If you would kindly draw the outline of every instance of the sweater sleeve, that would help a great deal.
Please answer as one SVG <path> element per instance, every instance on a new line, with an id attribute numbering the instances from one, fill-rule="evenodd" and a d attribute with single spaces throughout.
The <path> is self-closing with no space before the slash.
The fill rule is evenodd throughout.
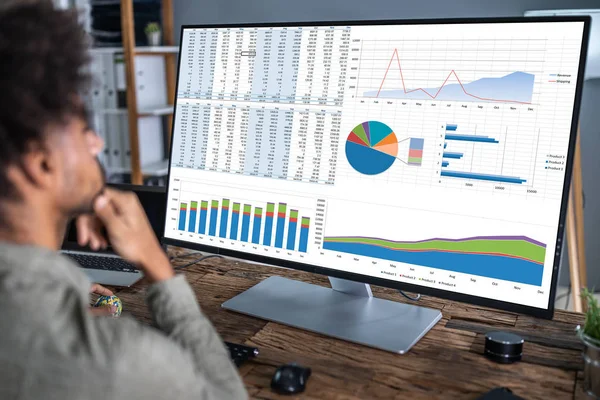
<path id="1" fill-rule="evenodd" d="M 207 399 L 246 399 L 248 395 L 236 368 L 229 356 L 229 352 L 211 323 L 201 311 L 193 292 L 183 275 L 177 275 L 171 279 L 153 284 L 147 291 L 147 302 L 154 320 L 156 327 L 147 326 L 128 318 L 115 319 L 104 317 L 96 318 L 96 331 L 107 340 L 107 346 L 112 347 L 114 394 L 115 398 L 142 399 L 155 398 L 188 399 L 202 400 Z"/>

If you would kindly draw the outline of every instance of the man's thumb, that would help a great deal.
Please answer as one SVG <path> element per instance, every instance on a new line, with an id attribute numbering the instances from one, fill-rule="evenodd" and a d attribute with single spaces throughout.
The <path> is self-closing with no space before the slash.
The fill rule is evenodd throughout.
<path id="1" fill-rule="evenodd" d="M 108 198 L 103 195 L 99 195 L 94 204 L 94 210 L 97 216 L 104 222 L 108 222 L 113 220 L 117 217 L 114 209 Z"/>

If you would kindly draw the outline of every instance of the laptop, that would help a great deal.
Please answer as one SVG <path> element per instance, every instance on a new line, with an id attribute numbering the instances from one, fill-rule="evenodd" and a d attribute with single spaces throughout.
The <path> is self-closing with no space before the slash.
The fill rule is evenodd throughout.
<path id="1" fill-rule="evenodd" d="M 107 248 L 103 250 L 95 251 L 87 246 L 82 247 L 77 242 L 77 229 L 74 221 L 68 225 L 60 252 L 75 260 L 82 268 L 92 282 L 106 285 L 121 286 L 130 286 L 142 278 L 144 274 L 134 266 L 117 255 L 109 244 Z M 145 211 L 154 232 L 158 239 L 162 238 L 166 206 L 166 193 L 164 187 L 121 184 L 108 184 L 109 187 L 134 192 L 138 197 Z"/>

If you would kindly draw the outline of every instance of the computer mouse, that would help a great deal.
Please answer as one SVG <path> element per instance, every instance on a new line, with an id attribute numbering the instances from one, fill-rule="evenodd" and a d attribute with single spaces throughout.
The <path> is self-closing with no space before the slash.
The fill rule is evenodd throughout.
<path id="1" fill-rule="evenodd" d="M 281 394 L 294 394 L 303 392 L 305 389 L 307 380 L 311 374 L 311 369 L 307 367 L 303 367 L 294 363 L 292 364 L 288 364 L 278 367 L 271 381 L 271 388 L 275 391 Z"/>

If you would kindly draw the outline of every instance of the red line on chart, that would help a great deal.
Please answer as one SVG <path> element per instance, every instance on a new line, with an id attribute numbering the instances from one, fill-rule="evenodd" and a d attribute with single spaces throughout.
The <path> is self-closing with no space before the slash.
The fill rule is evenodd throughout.
<path id="1" fill-rule="evenodd" d="M 513 100 L 508 100 L 494 99 L 481 97 L 468 93 L 465 89 L 460 79 L 456 73 L 455 70 L 451 70 L 447 77 L 434 96 L 422 88 L 407 90 L 405 84 L 397 48 L 393 53 L 385 73 L 378 91 L 375 97 L 378 98 L 381 91 L 390 68 L 395 56 L 396 58 L 402 83 L 403 90 L 405 94 L 411 93 L 417 91 L 421 91 L 423 92 L 433 99 L 436 99 L 439 94 L 451 76 L 454 75 L 459 84 L 466 95 L 472 97 L 476 99 L 485 101 L 504 102 L 508 103 L 531 104 L 530 102 L 525 102 Z"/>

